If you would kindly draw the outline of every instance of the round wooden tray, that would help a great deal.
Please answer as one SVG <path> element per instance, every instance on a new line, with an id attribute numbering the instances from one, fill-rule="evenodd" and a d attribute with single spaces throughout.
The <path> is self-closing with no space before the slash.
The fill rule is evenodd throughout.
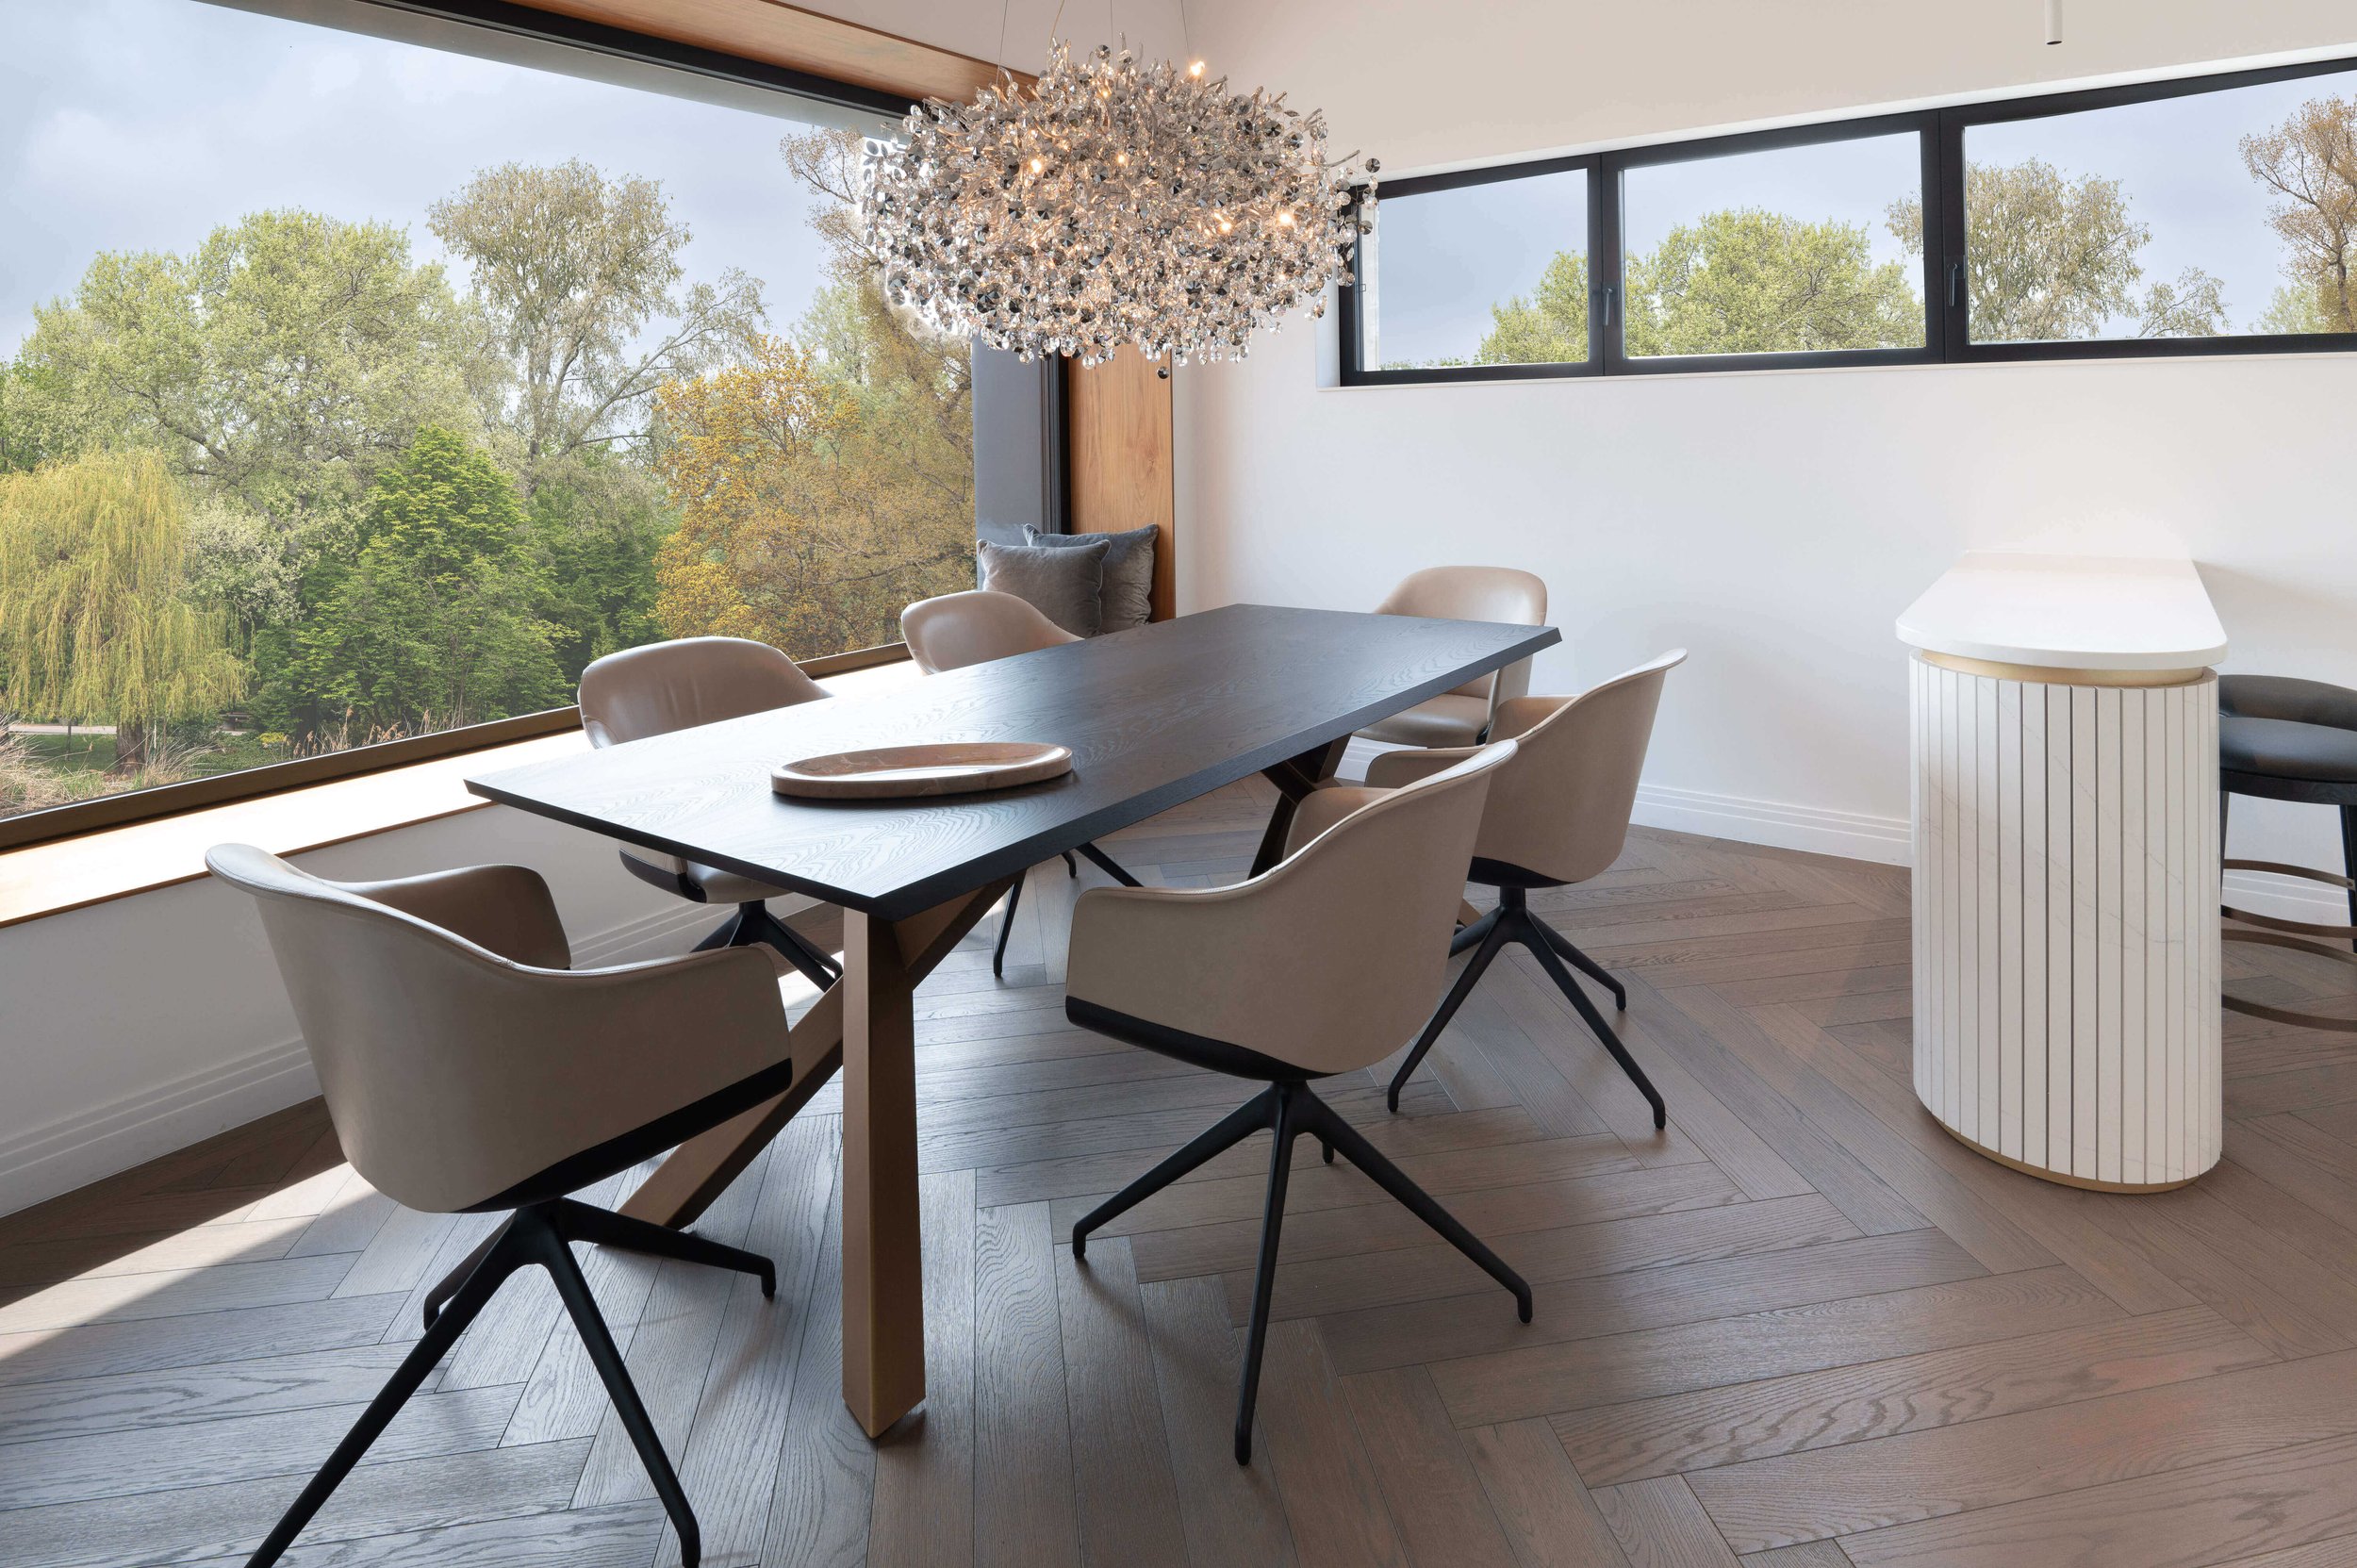
<path id="1" fill-rule="evenodd" d="M 1071 770 L 1072 754 L 1066 747 L 1049 744 L 1002 742 L 995 743 L 942 743 L 861 750 L 804 758 L 772 768 L 772 789 L 780 795 L 819 799 L 894 799 L 960 794 L 1011 787 L 1059 776 Z"/>

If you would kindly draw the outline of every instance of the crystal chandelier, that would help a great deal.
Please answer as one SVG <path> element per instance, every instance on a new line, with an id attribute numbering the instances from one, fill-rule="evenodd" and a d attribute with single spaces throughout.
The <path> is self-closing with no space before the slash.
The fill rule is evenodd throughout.
<path id="1" fill-rule="evenodd" d="M 1244 357 L 1250 334 L 1305 302 L 1319 315 L 1328 282 L 1350 286 L 1349 259 L 1360 235 L 1371 232 L 1376 159 L 1327 161 L 1324 117 L 1285 108 L 1281 97 L 1232 95 L 1198 63 L 1184 72 L 1102 44 L 1076 62 L 1061 41 L 1029 93 L 1004 76 L 969 104 L 924 103 L 905 119 L 905 141 L 867 143 L 861 215 L 884 262 L 884 290 L 935 328 L 1032 357 L 1060 353 L 1094 365 L 1125 344 L 1181 362 Z"/>

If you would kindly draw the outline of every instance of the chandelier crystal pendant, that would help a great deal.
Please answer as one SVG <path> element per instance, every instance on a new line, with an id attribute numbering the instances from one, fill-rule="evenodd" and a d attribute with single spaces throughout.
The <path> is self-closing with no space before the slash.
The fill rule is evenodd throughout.
<path id="1" fill-rule="evenodd" d="M 1055 353 L 1096 364 L 1126 344 L 1178 363 L 1244 357 L 1251 334 L 1303 303 L 1321 315 L 1327 284 L 1351 285 L 1350 261 L 1360 236 L 1372 232 L 1376 159 L 1327 161 L 1324 117 L 1285 108 L 1282 97 L 1230 95 L 1226 79 L 1205 80 L 1201 62 L 1183 72 L 1101 44 L 1079 60 L 1058 41 L 1044 74 L 1028 93 L 1006 76 L 964 105 L 928 101 L 905 119 L 906 140 L 867 143 L 860 212 L 884 264 L 884 291 L 935 328 L 1032 358 Z"/>

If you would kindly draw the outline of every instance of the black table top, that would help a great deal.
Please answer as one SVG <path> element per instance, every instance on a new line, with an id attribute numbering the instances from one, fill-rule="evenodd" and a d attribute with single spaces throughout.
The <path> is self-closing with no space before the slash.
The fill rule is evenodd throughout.
<path id="1" fill-rule="evenodd" d="M 907 916 L 1335 739 L 1561 640 L 1554 628 L 1238 604 L 937 675 L 884 694 L 829 699 L 467 780 L 473 794 L 890 919 Z M 772 766 L 806 756 L 879 746 L 983 739 L 1062 743 L 1075 753 L 1072 772 L 1041 784 L 981 795 L 877 801 L 787 801 L 769 788 Z"/>

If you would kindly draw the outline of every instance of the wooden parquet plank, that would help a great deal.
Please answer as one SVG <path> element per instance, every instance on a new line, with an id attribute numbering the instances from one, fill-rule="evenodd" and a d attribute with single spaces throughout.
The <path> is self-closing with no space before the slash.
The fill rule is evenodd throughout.
<path id="1" fill-rule="evenodd" d="M 2340 1437 L 2188 1470 L 2167 1472 L 1843 1538 L 1841 1545 L 1859 1568 L 1937 1563 L 1942 1568 L 2015 1568 L 2025 1562 L 2067 1560 L 2076 1568 L 2192 1568 L 2357 1533 L 2357 1438 Z"/>
<path id="2" fill-rule="evenodd" d="M 1745 1551 L 1857 1532 L 2249 1456 L 2357 1432 L 2357 1352 L 2280 1362 L 2081 1402 L 1693 1473 L 1688 1481 L 1730 1543 Z"/>
<path id="3" fill-rule="evenodd" d="M 871 1561 L 919 1564 L 971 1562 L 975 1552 L 974 1374 L 973 1359 L 975 1275 L 973 1184 L 970 1173 L 953 1172 L 921 1179 L 927 1383 L 925 1403 L 878 1440 L 875 1452 L 875 1486 L 867 1548 Z"/>
<path id="4" fill-rule="evenodd" d="M 1499 1235 L 1492 1248 L 1535 1287 L 1586 1278 L 1769 1253 L 1856 1236 L 1854 1227 L 1823 1199 L 1812 1194 L 1757 1203 L 1719 1206 Z M 1376 1253 L 1306 1260 L 1279 1270 L 1272 1308 L 1276 1316 L 1313 1315 L 1466 1295 L 1485 1283 L 1498 1289 L 1477 1266 L 1443 1241 Z M 1244 1268 L 1225 1275 L 1239 1322 L 1250 1305 L 1251 1273 Z"/>
<path id="5" fill-rule="evenodd" d="M 1736 1568 L 1735 1557 L 1681 1477 L 1669 1476 L 1607 1489 L 1596 1494 L 1598 1505 L 1634 1568 Z"/>
<path id="6" fill-rule="evenodd" d="M 1080 1562 L 1062 1323 L 1058 1300 L 1058 1260 L 1045 1203 L 980 1210 L 977 1217 L 975 1338 L 976 1562 L 984 1565 L 1031 1563 L 1055 1568 Z"/>
<path id="7" fill-rule="evenodd" d="M 2273 1360 L 2266 1350 L 2204 1306 L 1734 1385 L 1559 1414 L 1553 1418 L 1554 1431 L 1584 1479 L 1599 1485 L 1838 1446 L 2193 1379 Z"/>
<path id="8" fill-rule="evenodd" d="M 1436 1382 L 1459 1425 L 1494 1424 L 1532 1415 L 1577 1409 L 1948 1346 L 1988 1342 L 2033 1329 L 2104 1321 L 2119 1315 L 2116 1307 L 2069 1269 L 2057 1268 L 1986 1278 L 1591 1339 L 1578 1340 L 1439 1363 L 1433 1369 Z"/>
<path id="9" fill-rule="evenodd" d="M 1290 1568 L 1296 1560 L 1265 1444 L 1257 1444 L 1248 1467 L 1234 1464 L 1228 1443 L 1243 1352 L 1243 1335 L 1229 1324 L 1222 1292 L 1211 1279 L 1145 1285 L 1139 1293 L 1148 1327 L 1171 1465 L 1190 1560 L 1199 1568 L 1245 1563 Z"/>
<path id="10" fill-rule="evenodd" d="M 1359 1375 L 1342 1380 L 1361 1442 L 1409 1561 L 1425 1568 L 1516 1568 L 1516 1558 L 1427 1374 L 1419 1366 Z"/>
<path id="11" fill-rule="evenodd" d="M 1067 1245 L 1054 1247 L 1055 1280 L 1062 1329 L 1067 1412 L 1082 1557 L 1087 1561 L 1160 1565 L 1184 1562 L 1185 1534 L 1179 1517 L 1170 1450 L 1172 1437 L 1162 1408 L 1146 1313 L 1127 1240 L 1111 1238 L 1092 1246 L 1084 1263 L 1076 1263 Z"/>
<path id="12" fill-rule="evenodd" d="M 1470 1428 L 1459 1433 L 1495 1515 L 1525 1568 L 1626 1568 L 1627 1560 L 1601 1511 L 1542 1421 L 1527 1420 L 1500 1426 Z"/>
<path id="13" fill-rule="evenodd" d="M 1842 1299 L 1853 1295 L 1895 1291 L 1981 1277 L 1981 1267 L 1945 1236 L 1928 1230 L 1893 1236 L 1864 1237 L 1689 1264 L 1634 1270 L 1534 1287 L 1534 1319 L 1527 1325 L 1496 1312 L 1496 1287 L 1485 1280 L 1477 1293 L 1392 1307 L 1359 1308 L 1321 1317 L 1331 1357 L 1345 1372 L 1471 1356 Z"/>

